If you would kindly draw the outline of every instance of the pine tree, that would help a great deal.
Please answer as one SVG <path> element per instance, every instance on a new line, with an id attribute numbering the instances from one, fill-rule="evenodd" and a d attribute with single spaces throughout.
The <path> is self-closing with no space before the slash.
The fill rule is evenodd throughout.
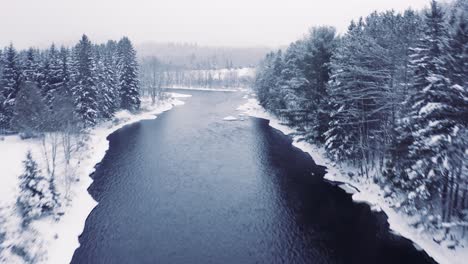
<path id="1" fill-rule="evenodd" d="M 138 110 L 140 106 L 139 88 L 138 71 L 138 64 L 136 58 L 136 52 L 133 47 L 131 42 L 126 36 L 119 41 L 118 46 L 118 65 L 119 75 L 120 97 L 120 107 L 124 109 L 131 110 Z"/>
<path id="2" fill-rule="evenodd" d="M 26 51 L 26 52 L 24 60 L 22 63 L 22 69 L 20 77 L 20 82 L 26 81 L 35 82 L 37 81 L 39 66 L 38 61 L 38 57 L 37 53 L 38 52 L 31 48 Z"/>
<path id="3" fill-rule="evenodd" d="M 119 77 L 117 67 L 117 43 L 114 41 L 108 41 L 105 46 L 104 55 L 103 60 L 106 73 L 106 82 L 108 87 L 107 94 L 109 99 L 107 102 L 107 106 L 109 110 L 113 113 L 118 109 L 120 104 L 119 89 Z"/>
<path id="4" fill-rule="evenodd" d="M 388 88 L 387 83 L 389 78 L 388 65 L 386 50 L 376 43 L 374 39 L 367 35 L 364 30 L 364 24 L 362 20 L 357 24 L 352 23 L 347 35 L 343 38 L 332 59 L 331 63 L 332 75 L 328 91 L 330 98 L 330 106 L 332 110 L 330 118 L 329 129 L 326 133 L 326 140 L 325 147 L 335 159 L 359 160 L 363 173 L 367 173 L 367 166 L 373 162 L 377 146 L 381 144 L 380 139 L 382 135 L 382 117 L 385 113 L 379 104 L 384 99 Z"/>
<path id="5" fill-rule="evenodd" d="M 82 121 L 82 125 L 85 127 L 89 127 L 93 126 L 97 123 L 99 114 L 98 97 L 96 74 L 96 67 L 93 58 L 93 47 L 87 36 L 85 34 L 75 48 L 73 60 L 74 60 L 73 85 L 72 92 L 75 104 L 75 110 L 77 115 Z"/>
<path id="6" fill-rule="evenodd" d="M 64 79 L 63 67 L 59 52 L 56 48 L 54 44 L 52 44 L 49 50 L 47 55 L 48 67 L 48 71 L 46 74 L 46 83 L 49 88 L 45 96 L 45 100 L 48 106 L 51 108 L 55 99 L 58 95 L 59 91 L 62 87 Z"/>
<path id="7" fill-rule="evenodd" d="M 11 122 L 11 126 L 14 130 L 23 133 L 26 137 L 33 136 L 43 131 L 47 128 L 49 120 L 49 110 L 44 102 L 36 83 L 32 81 L 23 81 L 21 84 L 20 89 L 17 95 L 17 102 L 16 102 Z"/>
<path id="8" fill-rule="evenodd" d="M 70 85 L 71 74 L 70 63 L 70 53 L 68 49 L 64 47 L 61 47 L 58 57 L 59 57 L 60 69 L 58 72 L 58 75 L 60 79 L 59 92 L 62 96 L 67 97 L 72 97 L 72 93 Z"/>
<path id="9" fill-rule="evenodd" d="M 13 111 L 15 104 L 16 100 L 16 96 L 19 90 L 20 80 L 20 72 L 17 59 L 17 53 L 15 49 L 11 43 L 5 52 L 4 59 L 2 77 L 0 81 L 1 94 L 0 99 L 2 104 L 0 106 L 0 129 L 10 129 L 10 122 L 13 115 Z"/>
<path id="10" fill-rule="evenodd" d="M 412 61 L 414 72 L 414 80 L 407 103 L 410 110 L 408 118 L 403 119 L 403 125 L 401 130 L 407 132 L 405 140 L 410 143 L 407 158 L 409 164 L 406 174 L 409 180 L 405 187 L 415 191 L 410 194 L 410 199 L 416 207 L 427 203 L 427 201 L 440 198 L 442 202 L 442 220 L 447 220 L 448 216 L 446 206 L 449 185 L 453 177 L 454 167 L 457 162 L 450 147 L 455 138 L 459 137 L 462 130 L 460 123 L 460 107 L 467 105 L 467 100 L 463 93 L 463 88 L 451 85 L 446 57 L 448 34 L 442 9 L 436 2 L 432 1 L 431 8 L 425 15 L 425 27 L 424 34 L 417 47 L 413 50 Z"/>
<path id="11" fill-rule="evenodd" d="M 279 114 L 287 120 L 290 126 L 296 127 L 302 132 L 306 127 L 309 120 L 308 106 L 312 103 L 306 95 L 310 83 L 305 77 L 304 71 L 305 51 L 305 45 L 304 41 L 298 41 L 291 44 L 284 54 L 283 63 L 280 78 L 280 86 L 279 95 L 284 101 L 284 109 L 279 109 Z"/>
<path id="12" fill-rule="evenodd" d="M 108 119 L 112 117 L 117 108 L 117 102 L 118 97 L 116 97 L 117 89 L 117 83 L 115 77 L 114 68 L 115 68 L 112 60 L 112 56 L 106 49 L 105 44 L 100 46 L 96 46 L 96 53 L 95 57 L 96 65 L 96 73 L 98 81 L 99 99 L 100 113 L 103 118 Z"/>
<path id="13" fill-rule="evenodd" d="M 273 73 L 273 64 L 275 59 L 275 55 L 272 51 L 271 53 L 267 54 L 264 60 L 258 65 L 256 72 L 257 72 L 254 83 L 254 88 L 256 92 L 259 104 L 265 108 L 269 105 L 270 94 L 270 90 L 273 86 L 273 83 L 276 77 Z"/>
<path id="14" fill-rule="evenodd" d="M 452 84 L 460 87 L 454 87 L 454 89 L 463 89 L 464 86 L 465 94 L 468 89 L 468 21 L 468 1 L 464 0 L 459 0 L 452 13 L 451 22 L 451 29 L 448 45 L 449 52 L 447 57 L 450 77 Z M 468 105 L 465 105 L 465 108 L 460 113 L 460 120 L 468 121 L 462 117 L 468 116 L 467 110 Z"/>
<path id="15" fill-rule="evenodd" d="M 328 94 L 326 88 L 330 78 L 330 63 L 332 55 L 336 46 L 335 29 L 327 26 L 313 28 L 305 42 L 305 50 L 304 61 L 302 65 L 305 78 L 308 84 L 303 96 L 307 100 L 303 100 L 302 108 L 306 114 L 304 115 L 305 139 L 319 144 L 325 141 L 325 133 L 328 129 L 329 112 L 328 107 Z"/>
<path id="16" fill-rule="evenodd" d="M 17 201 L 17 204 L 23 217 L 24 224 L 27 225 L 30 221 L 53 213 L 53 211 L 56 206 L 53 196 L 50 181 L 44 177 L 39 169 L 37 164 L 34 160 L 30 151 L 28 151 L 26 158 L 23 162 L 24 166 L 24 172 L 20 177 L 20 194 Z"/>

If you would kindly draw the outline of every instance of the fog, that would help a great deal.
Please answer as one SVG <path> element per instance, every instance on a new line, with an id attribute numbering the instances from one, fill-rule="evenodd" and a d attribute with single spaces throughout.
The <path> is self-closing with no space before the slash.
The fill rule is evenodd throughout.
<path id="1" fill-rule="evenodd" d="M 0 19 L 0 45 L 4 46 L 12 42 L 19 48 L 31 46 L 42 47 L 50 43 L 67 44 L 74 42 L 84 33 L 88 34 L 92 40 L 97 42 L 117 38 L 126 34 L 137 44 L 148 42 L 178 42 L 197 43 L 202 45 L 245 46 L 273 46 L 284 45 L 302 36 L 312 25 L 334 25 L 341 33 L 345 30 L 351 19 L 366 15 L 375 10 L 383 11 L 389 9 L 400 11 L 409 7 L 419 9 L 429 4 L 428 0 L 298 0 L 232 0 L 228 1 L 218 0 L 176 0 L 166 1 L 144 0 L 78 0 L 71 1 L 59 0 L 0 0 L 2 8 Z"/>

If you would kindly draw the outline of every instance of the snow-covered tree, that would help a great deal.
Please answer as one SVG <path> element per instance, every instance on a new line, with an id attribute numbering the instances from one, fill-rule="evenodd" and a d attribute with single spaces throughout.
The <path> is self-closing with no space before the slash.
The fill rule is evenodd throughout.
<path id="1" fill-rule="evenodd" d="M 20 82 L 27 81 L 35 82 L 37 81 L 39 68 L 38 57 L 37 51 L 31 48 L 26 51 L 23 61 L 20 63 L 22 64 L 20 78 Z"/>
<path id="2" fill-rule="evenodd" d="M 48 109 L 35 82 L 31 81 L 23 81 L 20 86 L 11 122 L 11 126 L 14 130 L 25 134 L 25 136 L 33 136 L 45 130 L 48 125 L 50 118 Z"/>
<path id="3" fill-rule="evenodd" d="M 10 46 L 6 49 L 3 60 L 3 69 L 0 81 L 0 90 L 1 94 L 0 99 L 0 129 L 10 129 L 10 122 L 13 115 L 13 111 L 16 101 L 16 96 L 19 90 L 20 80 L 20 71 L 17 58 L 17 53 L 15 49 L 11 43 Z"/>
<path id="4" fill-rule="evenodd" d="M 63 71 L 63 66 L 59 51 L 53 43 L 47 53 L 46 59 L 48 66 L 45 73 L 45 86 L 47 87 L 45 97 L 45 101 L 49 107 L 52 107 L 53 103 L 64 83 L 64 79 L 66 75 Z"/>
<path id="5" fill-rule="evenodd" d="M 412 202 L 417 206 L 425 205 L 438 206 L 433 203 L 427 203 L 431 200 L 442 201 L 442 220 L 447 220 L 449 215 L 447 205 L 450 183 L 455 176 L 456 168 L 460 166 L 459 156 L 463 156 L 464 149 L 456 148 L 462 152 L 458 154 L 452 147 L 455 140 L 460 137 L 464 130 L 463 125 L 465 117 L 460 115 L 468 102 L 466 95 L 466 88 L 458 85 L 451 85 L 446 54 L 449 50 L 448 45 L 448 34 L 443 12 L 441 8 L 436 2 L 432 1 L 431 8 L 425 15 L 424 21 L 425 25 L 424 35 L 417 46 L 413 51 L 412 59 L 412 66 L 414 70 L 414 81 L 411 87 L 407 104 L 410 111 L 408 117 L 404 119 L 402 131 L 406 132 L 406 142 L 410 142 L 407 156 L 408 166 L 406 173 L 408 180 L 405 187 L 414 191 L 410 196 Z"/>
<path id="6" fill-rule="evenodd" d="M 95 125 L 98 121 L 99 112 L 96 70 L 96 66 L 93 57 L 93 47 L 90 41 L 86 35 L 83 35 L 80 41 L 74 49 L 73 60 L 73 85 L 72 92 L 74 100 L 76 114 L 82 121 L 82 125 L 85 127 L 90 127 Z"/>
<path id="7" fill-rule="evenodd" d="M 325 147 L 334 158 L 341 159 L 357 160 L 362 166 L 363 172 L 367 172 L 367 166 L 371 164 L 377 149 L 381 145 L 382 129 L 382 118 L 385 114 L 385 110 L 379 103 L 383 101 L 388 90 L 387 84 L 389 77 L 388 64 L 386 50 L 382 47 L 372 38 L 364 32 L 364 24 L 362 20 L 356 25 L 352 24 L 347 34 L 342 40 L 331 61 L 332 77 L 328 91 L 330 97 L 332 110 L 329 125 L 329 129 L 326 133 L 326 142 Z"/>
<path id="8" fill-rule="evenodd" d="M 96 46 L 96 53 L 95 57 L 96 65 L 96 75 L 98 80 L 97 84 L 99 99 L 100 114 L 103 118 L 107 119 L 112 117 L 118 106 L 118 81 L 116 78 L 115 70 L 115 66 L 113 58 L 113 52 L 107 50 L 105 44 L 100 46 Z"/>
<path id="9" fill-rule="evenodd" d="M 59 87 L 59 92 L 62 96 L 71 97 L 72 97 L 72 93 L 70 85 L 71 74 L 70 63 L 71 63 L 70 52 L 67 48 L 63 47 L 61 47 L 59 54 L 59 58 L 60 68 L 58 72 L 58 76 L 59 76 L 61 81 Z"/>
<path id="10" fill-rule="evenodd" d="M 324 142 L 325 138 L 324 134 L 328 129 L 329 112 L 328 107 L 328 96 L 326 88 L 330 78 L 330 63 L 332 55 L 336 47 L 337 41 L 335 34 L 335 29 L 332 27 L 323 26 L 312 28 L 309 35 L 304 42 L 305 48 L 303 61 L 301 64 L 303 68 L 304 77 L 307 82 L 306 88 L 303 92 L 303 99 L 300 107 L 305 113 L 303 124 L 305 131 L 304 139 L 311 140 L 320 144 Z"/>
<path id="11" fill-rule="evenodd" d="M 138 73 L 138 65 L 136 57 L 136 52 L 130 40 L 126 36 L 119 41 L 118 46 L 118 65 L 119 75 L 120 97 L 120 107 L 124 109 L 131 110 L 138 110 L 140 106 L 139 84 Z"/>
<path id="12" fill-rule="evenodd" d="M 26 158 L 23 162 L 24 167 L 24 171 L 20 178 L 20 194 L 17 200 L 17 204 L 23 217 L 24 224 L 27 225 L 32 220 L 48 215 L 52 214 L 56 206 L 56 201 L 54 201 L 52 186 L 50 180 L 43 176 L 36 162 L 33 158 L 31 152 L 28 151 Z"/>

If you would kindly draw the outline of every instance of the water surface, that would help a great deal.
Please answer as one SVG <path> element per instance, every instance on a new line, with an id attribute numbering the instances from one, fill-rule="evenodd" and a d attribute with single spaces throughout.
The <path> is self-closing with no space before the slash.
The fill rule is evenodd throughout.
<path id="1" fill-rule="evenodd" d="M 269 126 L 266 120 L 249 118 L 245 121 L 223 122 L 224 117 L 237 114 L 235 109 L 245 101 L 242 93 L 189 91 L 183 91 L 193 95 L 184 106 L 177 107 L 153 120 L 145 121 L 125 127 L 109 136 L 110 149 L 92 177 L 94 182 L 88 191 L 99 203 L 89 216 L 83 233 L 80 237 L 81 246 L 75 252 L 72 263 L 368 263 L 435 263 L 423 252 L 417 251 L 409 241 L 390 233 L 384 213 L 372 213 L 367 205 L 353 203 L 349 194 L 323 180 L 324 168 L 316 165 L 309 155 L 292 146 L 290 138 Z"/>

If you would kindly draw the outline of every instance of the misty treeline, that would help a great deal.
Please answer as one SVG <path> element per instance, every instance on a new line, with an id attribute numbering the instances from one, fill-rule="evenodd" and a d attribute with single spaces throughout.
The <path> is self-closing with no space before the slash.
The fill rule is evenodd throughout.
<path id="1" fill-rule="evenodd" d="M 145 43 L 137 46 L 138 53 L 140 58 L 144 58 L 156 56 L 164 63 L 183 70 L 191 70 L 195 69 L 204 70 L 231 68 L 236 68 L 255 67 L 265 54 L 272 50 L 266 47 L 227 47 L 205 46 L 187 43 Z"/>
<path id="2" fill-rule="evenodd" d="M 235 68 L 228 65 L 226 68 L 217 68 L 217 66 L 213 65 L 206 69 L 202 67 L 192 65 L 190 66 L 180 66 L 165 62 L 158 57 L 154 56 L 145 57 L 140 60 L 140 78 L 142 85 L 142 93 L 153 98 L 162 92 L 164 88 L 202 87 L 203 88 L 229 88 L 250 87 L 253 81 L 253 77 L 250 73 L 249 68 Z"/>
<path id="3" fill-rule="evenodd" d="M 245 68 L 253 68 L 270 49 L 260 47 L 248 48 L 209 47 L 193 44 L 181 43 L 147 43 L 138 46 L 141 67 L 142 93 L 152 96 L 161 92 L 163 88 L 191 87 L 214 88 L 234 88 L 251 86 L 253 78 L 250 74 L 245 74 Z"/>
<path id="4" fill-rule="evenodd" d="M 460 0 L 449 6 L 442 6 L 435 1 L 431 2 L 430 8 L 420 13 L 410 10 L 400 13 L 390 11 L 379 13 L 375 12 L 350 24 L 346 33 L 338 37 L 333 27 L 314 27 L 308 36 L 290 45 L 286 50 L 268 54 L 257 70 L 255 88 L 260 104 L 269 111 L 282 118 L 288 124 L 297 128 L 299 134 L 307 141 L 324 146 L 329 156 L 336 161 L 360 167 L 356 181 L 370 179 L 384 187 L 389 198 L 401 199 L 401 206 L 408 214 L 421 217 L 414 224 L 432 228 L 451 228 L 454 232 L 468 226 L 468 30 L 468 1 Z"/>
<path id="5" fill-rule="evenodd" d="M 72 125 L 77 126 L 81 129 L 92 127 L 102 120 L 110 119 L 118 109 L 136 110 L 140 107 L 138 69 L 135 51 L 129 39 L 125 37 L 118 41 L 109 41 L 104 44 L 93 44 L 84 34 L 80 41 L 73 48 L 57 47 L 53 45 L 45 50 L 32 49 L 17 51 L 12 44 L 0 52 L 0 131 L 7 132 L 14 132 L 35 133 L 56 131 Z"/>
<path id="6" fill-rule="evenodd" d="M 18 133 L 23 137 L 36 137 L 41 144 L 42 172 L 31 152 L 28 152 L 24 163 L 24 171 L 20 178 L 20 191 L 17 203 L 22 214 L 24 225 L 37 218 L 51 214 L 57 215 L 63 199 L 68 200 L 71 183 L 75 180 L 73 170 L 69 168 L 73 156 L 84 143 L 86 139 L 86 131 L 101 122 L 112 118 L 115 112 L 121 109 L 132 111 L 138 110 L 140 106 L 138 67 L 135 51 L 129 39 L 124 37 L 119 41 L 109 41 L 104 44 L 93 44 L 84 34 L 80 41 L 71 48 L 51 46 L 44 50 L 32 49 L 17 51 L 12 44 L 0 52 L 0 134 Z M 57 183 L 64 183 L 58 192 Z M 59 166 L 58 160 L 64 163 Z"/>
<path id="7" fill-rule="evenodd" d="M 180 43 L 146 43 L 138 46 L 141 68 L 142 94 L 153 96 L 161 93 L 164 88 L 198 87 L 203 88 L 234 88 L 251 86 L 253 79 L 251 74 L 246 73 L 246 68 L 253 68 L 270 49 L 262 47 L 244 48 L 214 47 L 200 46 L 196 44 Z"/>

